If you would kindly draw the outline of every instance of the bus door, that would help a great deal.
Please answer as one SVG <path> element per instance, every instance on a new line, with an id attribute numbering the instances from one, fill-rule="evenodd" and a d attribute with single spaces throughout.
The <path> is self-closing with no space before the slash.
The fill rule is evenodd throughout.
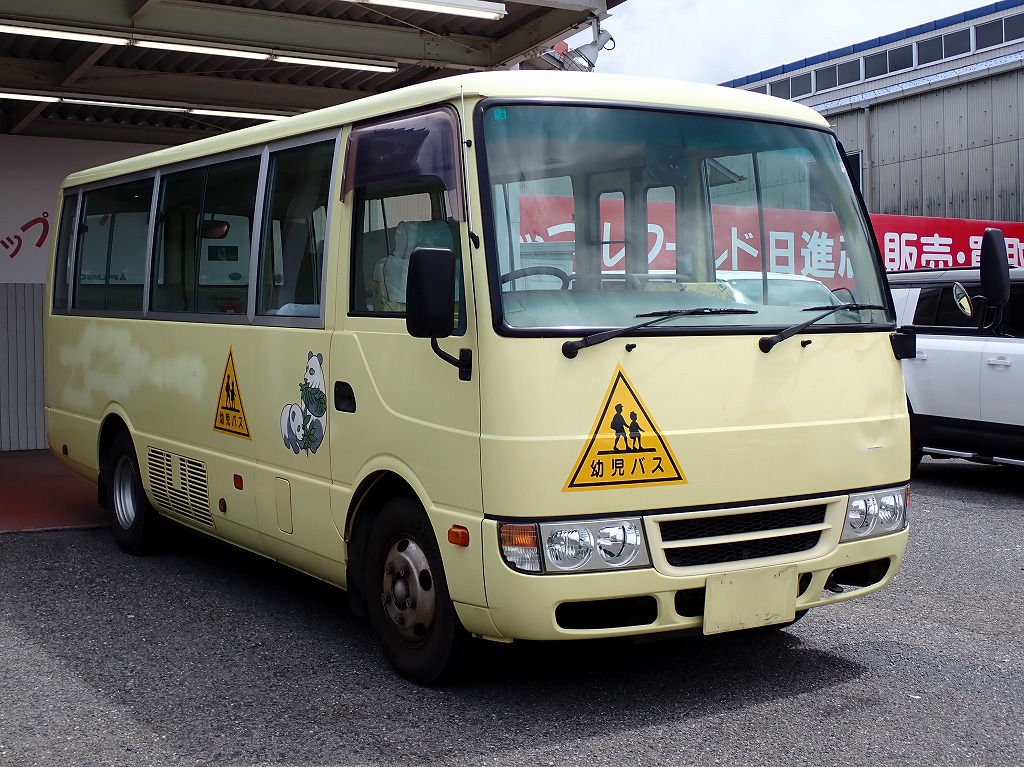
<path id="1" fill-rule="evenodd" d="M 331 376 L 330 333 L 324 328 L 333 316 L 327 293 L 328 218 L 337 138 L 334 134 L 270 152 L 262 211 L 257 283 L 251 310 L 254 316 L 253 404 L 249 419 L 258 422 L 256 486 L 258 524 L 264 543 L 271 555 L 295 561 L 300 568 L 335 582 L 343 554 L 343 544 L 330 519 L 331 466 L 328 434 L 331 418 L 328 402 Z"/>
<path id="2" fill-rule="evenodd" d="M 335 482 L 354 493 L 371 486 L 382 478 L 398 474 L 409 489 L 404 492 L 424 502 L 436 537 L 444 543 L 452 515 L 469 515 L 458 523 L 479 525 L 481 506 L 479 440 L 480 426 L 479 371 L 468 258 L 469 251 L 456 117 L 452 110 L 438 109 L 426 113 L 355 128 L 348 142 L 343 195 L 346 210 L 352 210 L 348 308 L 344 331 L 336 334 L 332 350 L 331 391 L 334 426 L 330 431 Z M 450 356 L 472 355 L 472 363 L 467 376 L 434 353 L 428 339 L 410 337 L 405 321 L 407 274 L 411 252 L 421 247 L 453 249 L 457 257 L 453 335 L 437 342 Z M 479 550 L 474 550 L 475 563 L 462 579 L 447 575 L 453 599 L 483 604 Z M 348 509 L 347 499 L 339 499 L 339 505 Z"/>

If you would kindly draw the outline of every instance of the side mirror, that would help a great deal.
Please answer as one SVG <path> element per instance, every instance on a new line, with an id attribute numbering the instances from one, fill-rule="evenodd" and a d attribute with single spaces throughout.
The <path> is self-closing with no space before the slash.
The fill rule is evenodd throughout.
<path id="1" fill-rule="evenodd" d="M 472 376 L 472 350 L 467 348 L 462 348 L 457 358 L 440 348 L 437 339 L 450 336 L 455 328 L 455 284 L 457 259 L 453 250 L 446 248 L 416 248 L 410 253 L 406 289 L 406 326 L 410 336 L 430 339 L 432 349 L 437 356 L 457 368 L 461 381 L 470 381 Z"/>
<path id="2" fill-rule="evenodd" d="M 456 258 L 453 250 L 445 248 L 416 248 L 410 255 L 406 291 L 406 326 L 410 336 L 422 338 L 444 338 L 450 336 L 454 329 L 455 274 Z"/>
<path id="3" fill-rule="evenodd" d="M 962 284 L 955 281 L 952 287 L 952 291 L 954 302 L 960 312 L 969 318 L 973 315 L 973 305 L 969 294 Z"/>
<path id="4" fill-rule="evenodd" d="M 202 239 L 224 239 L 227 235 L 230 229 L 230 224 L 228 221 L 212 219 L 206 219 L 202 221 L 201 232 Z"/>
<path id="5" fill-rule="evenodd" d="M 984 233 L 982 241 L 980 257 L 980 275 L 982 294 L 989 306 L 999 309 L 1008 302 L 1010 285 L 1007 252 L 1004 236 L 1001 230 L 994 228 L 987 228 Z"/>

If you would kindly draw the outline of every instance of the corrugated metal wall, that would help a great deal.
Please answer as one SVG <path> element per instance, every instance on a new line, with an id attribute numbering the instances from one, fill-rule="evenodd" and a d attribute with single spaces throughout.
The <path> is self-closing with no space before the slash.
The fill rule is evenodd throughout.
<path id="1" fill-rule="evenodd" d="M 3 346 L 0 352 L 0 451 L 14 451 L 46 448 L 44 420 L 43 357 L 43 309 L 44 285 L 4 283 L 0 285 L 0 319 L 4 324 L 2 335 Z"/>
<path id="2" fill-rule="evenodd" d="M 908 96 L 902 99 L 829 116 L 847 151 L 861 151 L 863 192 L 871 213 L 1017 221 L 1022 221 L 1022 180 L 1020 171 L 1024 155 L 1019 137 L 1024 134 L 1024 72 L 1013 71 Z"/>

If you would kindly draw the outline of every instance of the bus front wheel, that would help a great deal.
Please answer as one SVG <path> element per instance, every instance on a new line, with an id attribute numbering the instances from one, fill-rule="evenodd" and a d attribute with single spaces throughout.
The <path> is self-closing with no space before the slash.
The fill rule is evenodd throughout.
<path id="1" fill-rule="evenodd" d="M 135 449 L 131 437 L 127 432 L 122 432 L 114 438 L 110 448 L 108 466 L 109 476 L 104 479 L 108 494 L 108 508 L 111 513 L 111 528 L 116 542 L 123 551 L 133 554 L 141 554 L 151 549 L 155 538 L 157 522 L 157 513 L 150 505 L 143 486 Z"/>
<path id="2" fill-rule="evenodd" d="M 367 549 L 365 582 L 370 623 L 387 660 L 397 673 L 416 684 L 429 685 L 439 682 L 448 674 L 457 655 L 456 646 L 462 642 L 465 634 L 449 595 L 437 542 L 423 508 L 414 499 L 403 497 L 393 499 L 384 505 L 370 532 Z"/>

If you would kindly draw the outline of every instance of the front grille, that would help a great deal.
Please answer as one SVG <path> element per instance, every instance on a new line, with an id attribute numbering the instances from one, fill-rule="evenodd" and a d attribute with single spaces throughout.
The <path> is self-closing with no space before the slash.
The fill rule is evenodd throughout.
<path id="1" fill-rule="evenodd" d="M 666 557 L 671 566 L 682 567 L 742 561 L 791 554 L 812 549 L 816 546 L 821 534 L 816 531 L 796 535 L 701 546 L 665 549 Z"/>
<path id="2" fill-rule="evenodd" d="M 711 517 L 667 521 L 660 523 L 662 541 L 685 541 L 694 539 L 737 534 L 768 531 L 824 523 L 826 506 L 822 504 L 813 506 L 777 509 L 767 511 Z"/>
<path id="3" fill-rule="evenodd" d="M 199 461 L 149 447 L 147 456 L 150 485 L 154 500 L 160 508 L 188 517 L 202 524 L 213 526 L 213 521 L 209 506 L 208 479 L 205 464 Z"/>
<path id="4" fill-rule="evenodd" d="M 813 549 L 819 543 L 822 530 L 828 528 L 825 523 L 827 508 L 825 504 L 771 509 L 760 511 L 725 510 L 714 516 L 677 517 L 659 522 L 664 554 L 669 565 L 680 568 L 755 560 L 795 554 Z M 731 537 L 736 540 L 722 541 L 723 537 Z"/>

